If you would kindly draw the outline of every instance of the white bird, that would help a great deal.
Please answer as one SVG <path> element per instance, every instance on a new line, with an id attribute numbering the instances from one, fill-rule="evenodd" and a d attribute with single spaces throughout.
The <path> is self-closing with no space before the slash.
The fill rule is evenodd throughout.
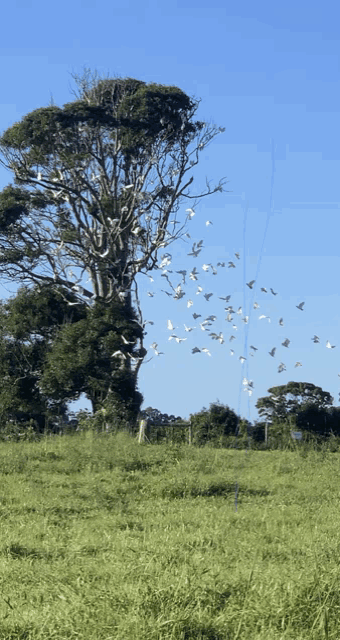
<path id="1" fill-rule="evenodd" d="M 275 356 L 276 347 L 275 349 L 275 347 L 268 353 L 273 357 Z"/>
<path id="2" fill-rule="evenodd" d="M 301 362 L 296 362 L 295 366 L 294 364 L 295 368 L 303 365 L 302 364 Z"/>
<path id="3" fill-rule="evenodd" d="M 198 272 L 197 271 L 196 267 L 195 267 L 190 274 L 189 277 L 192 280 L 197 280 L 197 276 L 196 278 Z"/>
<path id="4" fill-rule="evenodd" d="M 278 373 L 280 373 L 284 371 L 285 369 L 286 371 L 286 367 L 284 363 L 280 363 L 279 367 L 278 368 Z"/>
<path id="5" fill-rule="evenodd" d="M 224 343 L 224 340 L 222 332 L 221 331 L 219 335 L 213 332 L 208 335 L 212 337 L 212 339 L 217 340 L 222 344 Z"/>
<path id="6" fill-rule="evenodd" d="M 239 360 L 241 361 L 242 365 L 246 359 L 245 357 L 241 356 L 240 355 Z"/>
<path id="7" fill-rule="evenodd" d="M 249 318 L 249 316 L 244 316 L 242 319 L 242 321 L 246 323 L 247 325 Z"/>
<path id="8" fill-rule="evenodd" d="M 326 346 L 327 348 L 331 348 L 332 349 L 336 347 L 336 345 L 331 345 L 329 341 L 327 341 Z"/>
<path id="9" fill-rule="evenodd" d="M 312 339 L 314 343 L 319 343 L 320 341 L 319 337 L 316 335 L 314 335 L 314 337 Z"/>
<path id="10" fill-rule="evenodd" d="M 280 326 L 284 326 L 283 322 L 283 318 L 280 318 L 279 321 Z"/>
<path id="11" fill-rule="evenodd" d="M 121 336 L 124 343 L 125 344 L 134 344 L 134 341 L 130 341 L 130 343 L 123 335 Z"/>
<path id="12" fill-rule="evenodd" d="M 189 307 L 193 306 L 193 302 L 192 300 L 188 300 L 187 304 L 187 308 L 191 308 Z"/>
<path id="13" fill-rule="evenodd" d="M 132 184 L 128 185 L 127 185 L 123 187 L 122 186 L 122 190 L 126 190 L 129 189 L 134 188 L 134 185 Z"/>
<path id="14" fill-rule="evenodd" d="M 303 310 L 303 305 L 304 307 L 305 302 L 301 302 L 299 305 L 296 305 L 296 308 L 300 309 L 298 310 Z"/>
<path id="15" fill-rule="evenodd" d="M 234 263 L 231 261 L 229 261 L 228 264 L 228 268 L 236 268 Z"/>
<path id="16" fill-rule="evenodd" d="M 185 212 L 189 212 L 187 218 L 192 219 L 192 218 L 195 214 L 195 211 L 193 209 L 189 208 L 185 210 L 187 211 Z"/>
<path id="17" fill-rule="evenodd" d="M 209 325 L 211 324 L 207 321 L 203 321 L 202 323 L 199 323 L 202 330 L 203 331 L 207 330 L 205 329 L 205 325 L 211 326 Z"/>
<path id="18" fill-rule="evenodd" d="M 260 305 L 256 302 L 254 302 L 253 308 L 256 309 L 260 308 Z"/>
<path id="19" fill-rule="evenodd" d="M 207 264 L 203 264 L 202 267 L 202 268 L 206 273 L 209 269 L 209 266 L 211 265 Z"/>
<path id="20" fill-rule="evenodd" d="M 169 339 L 169 341 L 172 337 L 173 338 L 175 339 L 177 343 L 179 343 L 183 341 L 187 340 L 187 338 L 180 338 L 176 336 L 172 335 L 174 336 L 170 336 Z"/>
<path id="21" fill-rule="evenodd" d="M 207 355 L 211 356 L 211 355 L 210 351 L 206 348 L 202 348 L 201 351 L 205 353 L 207 353 Z"/>
<path id="22" fill-rule="evenodd" d="M 42 175 L 40 171 L 39 171 L 37 175 L 37 180 L 40 181 L 42 180 Z"/>
<path id="23" fill-rule="evenodd" d="M 206 220 L 206 226 L 208 226 L 214 223 L 212 223 L 212 222 L 208 220 L 207 222 Z"/>
<path id="24" fill-rule="evenodd" d="M 259 319 L 262 319 L 267 318 L 270 324 L 271 320 L 270 317 L 269 317 L 265 315 L 261 315 L 260 317 L 259 315 Z"/>
<path id="25" fill-rule="evenodd" d="M 175 330 L 174 329 L 174 328 L 173 324 L 171 320 L 168 320 L 167 323 L 167 328 L 171 331 Z"/>
<path id="26" fill-rule="evenodd" d="M 253 280 L 248 283 L 246 283 L 249 288 L 252 289 L 255 282 L 255 280 Z"/>
<path id="27" fill-rule="evenodd" d="M 277 295 L 277 291 L 276 294 L 271 287 L 270 289 L 271 293 L 275 296 Z"/>
<path id="28" fill-rule="evenodd" d="M 233 356 L 235 352 L 233 351 L 235 350 L 230 349 L 230 355 Z"/>
<path id="29" fill-rule="evenodd" d="M 196 290 L 196 295 L 198 295 L 203 291 L 203 287 L 202 287 L 198 285 L 197 292 Z"/>
<path id="30" fill-rule="evenodd" d="M 204 296 L 207 301 L 209 301 L 209 298 L 214 294 L 212 293 L 205 293 Z"/>
<path id="31" fill-rule="evenodd" d="M 150 297 L 154 297 L 155 294 L 152 292 L 147 292 L 147 295 Z"/>
<path id="32" fill-rule="evenodd" d="M 241 315 L 242 313 L 242 307 L 240 306 L 237 311 L 237 313 L 236 311 L 237 315 Z"/>
<path id="33" fill-rule="evenodd" d="M 281 343 L 283 347 L 284 346 L 288 348 L 291 341 L 288 339 L 285 340 L 285 341 Z"/>
<path id="34" fill-rule="evenodd" d="M 111 357 L 114 357 L 119 355 L 123 357 L 123 359 L 126 359 L 126 355 L 120 350 L 118 350 L 114 352 Z"/>
<path id="35" fill-rule="evenodd" d="M 188 327 L 184 324 L 185 330 L 187 332 L 191 332 L 195 327 L 192 328 Z"/>

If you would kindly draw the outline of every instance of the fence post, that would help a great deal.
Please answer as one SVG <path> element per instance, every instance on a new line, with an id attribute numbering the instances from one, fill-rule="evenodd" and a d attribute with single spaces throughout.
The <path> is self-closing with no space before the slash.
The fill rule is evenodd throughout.
<path id="1" fill-rule="evenodd" d="M 191 421 L 189 423 L 188 433 L 189 431 L 189 438 L 188 436 L 189 445 L 191 445 L 192 441 L 192 436 Z"/>

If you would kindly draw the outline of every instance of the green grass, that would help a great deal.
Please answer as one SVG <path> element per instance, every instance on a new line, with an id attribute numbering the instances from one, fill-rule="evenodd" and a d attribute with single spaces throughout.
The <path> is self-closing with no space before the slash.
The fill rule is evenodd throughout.
<path id="1" fill-rule="evenodd" d="M 92 640 L 285 640 L 340 639 L 340 516 L 339 453 L 286 451 L 246 451 L 164 445 L 140 445 L 125 434 L 98 436 L 88 432 L 72 436 L 50 437 L 38 442 L 2 443 L 0 447 L 0 579 L 0 640 L 63 639 Z M 239 485 L 237 512 L 235 508 L 235 480 Z"/>

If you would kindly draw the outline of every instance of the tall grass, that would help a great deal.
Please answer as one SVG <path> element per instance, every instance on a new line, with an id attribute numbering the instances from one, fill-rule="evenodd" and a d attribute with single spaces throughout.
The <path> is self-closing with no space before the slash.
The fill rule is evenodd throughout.
<path id="1" fill-rule="evenodd" d="M 270 640 L 340 638 L 339 499 L 339 453 L 298 445 L 295 451 L 279 450 L 248 451 L 173 444 L 139 444 L 126 433 L 98 434 L 90 430 L 73 435 L 45 437 L 35 442 L 3 442 L 0 446 L 0 560 L 1 572 L 0 613 L 0 639 L 168 640 Z M 239 483 L 238 512 L 234 506 L 235 478 Z"/>

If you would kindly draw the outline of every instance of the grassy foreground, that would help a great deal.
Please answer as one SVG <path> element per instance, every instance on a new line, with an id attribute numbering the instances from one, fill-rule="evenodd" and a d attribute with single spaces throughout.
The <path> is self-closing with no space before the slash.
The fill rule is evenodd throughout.
<path id="1" fill-rule="evenodd" d="M 0 579 L 0 640 L 63 639 L 92 640 L 265 640 L 340 639 L 340 481 L 339 453 L 311 453 L 305 456 L 296 451 L 246 451 L 164 445 L 140 445 L 125 434 L 97 436 L 90 432 L 73 436 L 51 437 L 38 442 L 2 443 L 0 449 Z M 235 481 L 239 486 L 237 512 L 235 508 Z"/>

